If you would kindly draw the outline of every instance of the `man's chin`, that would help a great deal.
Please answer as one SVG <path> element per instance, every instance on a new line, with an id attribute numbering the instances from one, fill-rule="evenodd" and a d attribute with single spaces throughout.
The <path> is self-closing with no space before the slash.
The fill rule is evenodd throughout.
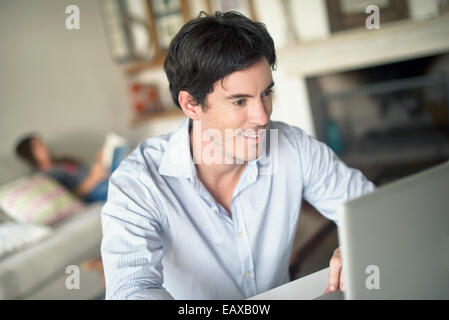
<path id="1" fill-rule="evenodd" d="M 262 148 L 257 148 L 257 150 L 253 152 L 250 152 L 246 154 L 242 155 L 238 155 L 234 157 L 234 163 L 240 163 L 245 164 L 258 159 L 262 153 Z"/>
<path id="2" fill-rule="evenodd" d="M 239 164 L 244 164 L 255 160 L 259 158 L 262 154 L 264 150 L 265 145 L 263 140 L 258 143 L 254 145 L 250 145 L 246 144 L 243 146 L 234 146 L 234 151 L 228 150 L 227 155 L 227 159 L 226 163 Z"/>

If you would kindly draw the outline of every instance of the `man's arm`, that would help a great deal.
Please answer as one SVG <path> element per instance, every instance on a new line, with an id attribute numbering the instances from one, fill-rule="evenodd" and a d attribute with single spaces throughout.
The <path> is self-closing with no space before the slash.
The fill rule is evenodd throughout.
<path id="1" fill-rule="evenodd" d="M 108 199 L 102 210 L 102 217 L 103 237 L 101 249 L 106 285 L 106 299 L 174 299 L 162 286 L 163 281 L 162 264 L 163 248 L 162 229 L 156 204 L 149 191 L 140 181 L 138 174 L 144 170 L 131 164 L 126 163 L 114 172 L 109 181 Z"/>
<path id="2" fill-rule="evenodd" d="M 326 217 L 339 224 L 341 218 L 337 216 L 337 210 L 343 203 L 375 190 L 375 185 L 366 179 L 360 171 L 346 166 L 335 154 L 328 146 L 308 136 L 303 132 L 298 136 L 299 149 L 301 153 L 301 159 L 304 185 L 303 192 L 303 198 L 306 200 Z M 340 248 L 336 248 L 330 261 L 330 269 L 329 273 L 328 286 L 325 293 L 339 289 L 344 291 L 344 283 Z"/>
<path id="3" fill-rule="evenodd" d="M 350 200 L 375 190 L 376 186 L 372 182 L 368 181 L 360 171 L 346 166 L 327 145 L 312 138 L 302 132 L 298 138 L 303 176 L 303 198 L 316 208 L 321 214 L 339 224 L 340 219 L 337 215 L 337 210 L 341 205 Z"/>

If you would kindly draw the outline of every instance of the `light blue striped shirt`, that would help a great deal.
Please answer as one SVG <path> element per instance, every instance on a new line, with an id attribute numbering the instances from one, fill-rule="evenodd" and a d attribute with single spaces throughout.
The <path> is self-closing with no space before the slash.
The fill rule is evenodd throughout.
<path id="1" fill-rule="evenodd" d="M 145 140 L 125 159 L 110 178 L 108 199 L 102 210 L 103 239 L 101 248 L 106 284 L 106 299 L 244 299 L 289 282 L 289 261 L 298 221 L 302 198 L 314 206 L 326 217 L 338 223 L 336 211 L 340 205 L 350 199 L 372 191 L 376 187 L 357 170 L 349 168 L 339 160 L 329 147 L 305 134 L 301 129 L 279 122 L 270 121 L 269 129 L 277 129 L 277 153 L 271 151 L 273 144 L 268 143 L 268 153 L 247 164 L 234 191 L 230 208 L 232 215 L 216 202 L 197 177 L 190 150 L 189 127 L 191 120 L 186 118 L 180 128 L 169 134 Z"/>

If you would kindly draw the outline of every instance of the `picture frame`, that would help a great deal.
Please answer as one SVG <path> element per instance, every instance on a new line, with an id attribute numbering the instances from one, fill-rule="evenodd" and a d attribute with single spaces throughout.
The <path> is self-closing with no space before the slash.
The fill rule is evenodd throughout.
<path id="1" fill-rule="evenodd" d="M 380 24 L 409 18 L 409 9 L 407 0 L 330 0 L 326 0 L 330 29 L 331 33 L 357 28 L 361 28 L 365 26 L 365 21 L 368 15 L 365 12 L 365 8 L 369 5 L 375 5 L 379 7 L 380 11 Z"/>
<path id="2" fill-rule="evenodd" d="M 149 0 L 150 14 L 154 23 L 154 28 L 156 32 L 156 37 L 158 40 L 158 46 L 161 51 L 165 51 L 167 50 L 171 40 L 190 17 L 187 0 Z"/>
<path id="3" fill-rule="evenodd" d="M 145 69 L 162 65 L 169 45 L 173 37 L 186 21 L 190 20 L 190 13 L 188 0 L 101 0 L 104 24 L 112 57 L 118 63 L 125 65 L 125 73 L 130 75 Z"/>
<path id="4" fill-rule="evenodd" d="M 102 16 L 109 47 L 112 58 L 118 63 L 126 63 L 135 61 L 150 60 L 155 56 L 156 49 L 154 36 L 151 31 L 151 27 L 149 21 L 148 10 L 146 6 L 146 0 L 129 1 L 125 0 L 101 0 Z"/>
<path id="5" fill-rule="evenodd" d="M 207 10 L 209 14 L 213 14 L 217 11 L 223 12 L 230 11 L 236 11 L 244 15 L 253 21 L 257 21 L 257 17 L 254 2 L 253 0 L 206 0 L 206 4 Z"/>

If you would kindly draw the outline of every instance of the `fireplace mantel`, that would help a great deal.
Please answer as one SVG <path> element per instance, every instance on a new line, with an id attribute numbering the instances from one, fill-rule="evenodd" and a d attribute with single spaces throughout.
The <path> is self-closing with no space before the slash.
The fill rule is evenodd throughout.
<path id="1" fill-rule="evenodd" d="M 389 63 L 449 52 L 449 15 L 444 15 L 432 19 L 419 21 L 407 20 L 387 24 L 376 30 L 358 29 L 337 33 L 326 39 L 308 42 L 289 46 L 278 50 L 279 64 L 289 75 L 305 77 L 340 72 Z"/>

